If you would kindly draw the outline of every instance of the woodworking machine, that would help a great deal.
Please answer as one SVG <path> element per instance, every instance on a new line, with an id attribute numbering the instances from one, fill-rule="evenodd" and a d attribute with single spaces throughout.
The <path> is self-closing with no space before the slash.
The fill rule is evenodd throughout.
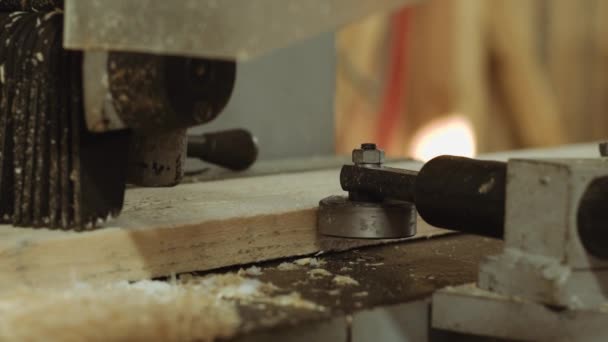
<path id="1" fill-rule="evenodd" d="M 82 230 L 97 227 L 121 211 L 126 183 L 138 186 L 174 186 L 182 180 L 186 156 L 194 157 L 235 170 L 247 169 L 256 159 L 258 151 L 255 137 L 243 128 L 188 137 L 185 131 L 190 127 L 207 123 L 219 115 L 231 97 L 236 77 L 236 63 L 338 27 L 375 11 L 395 9 L 412 0 L 257 0 L 253 1 L 183 0 L 97 1 L 89 0 L 0 0 L 0 33 L 3 44 L 0 48 L 0 216 L 3 221 L 14 225 Z"/>
<path id="2" fill-rule="evenodd" d="M 187 155 L 235 170 L 247 169 L 258 157 L 256 138 L 244 128 L 187 137 L 187 129 L 216 119 L 231 98 L 239 62 L 335 28 L 375 11 L 395 9 L 415 0 L 136 0 L 0 0 L 0 219 L 13 225 L 82 230 L 93 228 L 121 212 L 126 184 L 151 187 L 177 185 L 182 179 Z M 319 199 L 318 232 L 337 239 L 393 239 L 414 237 L 418 216 L 433 226 L 505 241 L 501 254 L 485 257 L 479 268 L 477 283 L 437 290 L 432 299 L 432 328 L 507 339 L 596 341 L 608 338 L 608 229 L 608 175 L 607 144 L 598 158 L 482 160 L 443 155 L 425 163 L 419 171 L 385 167 L 383 151 L 372 143 L 353 150 L 353 164 L 343 166 L 339 181 L 348 195 Z"/>

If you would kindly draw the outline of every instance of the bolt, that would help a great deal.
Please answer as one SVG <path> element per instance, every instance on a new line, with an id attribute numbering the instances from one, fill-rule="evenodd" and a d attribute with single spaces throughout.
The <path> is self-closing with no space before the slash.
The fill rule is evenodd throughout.
<path id="1" fill-rule="evenodd" d="M 352 160 L 355 165 L 370 166 L 380 166 L 384 161 L 385 154 L 383 150 L 377 148 L 376 144 L 370 143 L 361 144 L 361 148 L 353 150 L 352 155 Z"/>

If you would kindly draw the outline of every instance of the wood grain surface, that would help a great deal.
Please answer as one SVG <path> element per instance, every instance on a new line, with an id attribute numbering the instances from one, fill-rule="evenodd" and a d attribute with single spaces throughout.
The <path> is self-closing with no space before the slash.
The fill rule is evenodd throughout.
<path id="1" fill-rule="evenodd" d="M 144 188 L 127 190 L 125 207 L 121 216 L 112 222 L 112 226 L 88 232 L 70 232 L 0 226 L 0 290 L 20 285 L 35 287 L 57 287 L 80 281 L 96 283 L 120 280 L 136 280 L 169 275 L 181 272 L 208 270 L 234 265 L 332 250 L 343 250 L 364 245 L 382 244 L 383 240 L 357 240 L 325 238 L 316 234 L 316 210 L 319 200 L 327 196 L 342 193 L 338 182 L 339 169 L 256 177 L 179 185 L 173 188 Z M 445 233 L 421 222 L 418 228 L 419 236 Z M 417 163 L 400 163 L 398 167 L 419 168 Z"/>

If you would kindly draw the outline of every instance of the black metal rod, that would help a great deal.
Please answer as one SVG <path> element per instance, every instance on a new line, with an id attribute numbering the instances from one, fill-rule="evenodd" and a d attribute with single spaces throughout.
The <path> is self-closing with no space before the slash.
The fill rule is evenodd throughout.
<path id="1" fill-rule="evenodd" d="M 496 238 L 503 238 L 504 228 L 506 179 L 506 163 L 493 161 L 487 161 L 451 156 L 440 156 L 426 163 L 421 170 L 416 181 L 415 196 L 415 202 L 420 216 L 428 223 L 435 226 L 480 235 Z"/>
<path id="2" fill-rule="evenodd" d="M 441 156 L 427 162 L 419 172 L 385 167 L 367 167 L 351 165 L 343 166 L 340 177 L 342 188 L 363 198 L 404 200 L 415 203 L 419 214 L 426 222 L 437 227 L 502 239 L 504 230 L 505 192 L 506 184 L 506 163 L 491 161 L 485 161 L 453 156 Z"/>
<path id="3" fill-rule="evenodd" d="M 218 132 L 188 136 L 188 157 L 194 158 L 198 158 L 204 161 L 234 170 L 238 171 L 247 169 L 256 161 L 258 153 L 257 139 L 251 133 L 243 129 L 235 129 Z"/>
<path id="4" fill-rule="evenodd" d="M 341 171 L 340 180 L 343 190 L 356 193 L 380 200 L 386 198 L 414 202 L 414 193 L 416 178 L 418 172 L 409 170 L 385 167 L 374 167 L 351 165 L 344 165 Z"/>

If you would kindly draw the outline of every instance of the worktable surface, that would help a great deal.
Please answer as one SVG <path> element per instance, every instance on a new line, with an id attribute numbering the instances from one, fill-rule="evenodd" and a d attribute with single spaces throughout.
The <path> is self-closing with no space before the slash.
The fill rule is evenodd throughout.
<path id="1" fill-rule="evenodd" d="M 241 333 L 236 339 L 250 340 L 268 333 L 275 337 L 283 330 L 286 335 L 292 337 L 297 326 L 305 326 L 305 332 L 323 331 L 314 324 L 327 324 L 330 320 L 338 326 L 360 312 L 379 307 L 392 306 L 430 297 L 434 291 L 443 287 L 475 282 L 480 261 L 486 256 L 499 253 L 502 247 L 502 241 L 468 235 L 452 234 L 447 236 L 403 242 L 359 249 L 345 252 L 316 256 L 323 263 L 319 267 L 334 275 L 345 275 L 357 281 L 360 285 L 352 286 L 336 286 L 331 276 L 313 278 L 309 272 L 316 266 L 305 266 L 292 270 L 282 270 L 277 266 L 286 260 L 257 264 L 261 271 L 260 275 L 256 276 L 259 280 L 272 283 L 287 292 L 295 291 L 301 294 L 303 298 L 326 308 L 323 312 L 286 307 L 260 306 L 243 304 L 239 306 L 242 322 Z"/>

